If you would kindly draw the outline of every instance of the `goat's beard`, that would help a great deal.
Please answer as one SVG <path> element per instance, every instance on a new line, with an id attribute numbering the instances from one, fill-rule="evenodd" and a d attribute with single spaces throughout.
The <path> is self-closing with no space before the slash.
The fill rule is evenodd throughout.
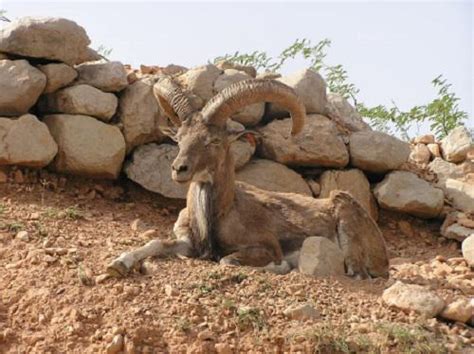
<path id="1" fill-rule="evenodd" d="M 212 183 L 207 182 L 196 183 L 194 190 L 193 191 L 194 195 L 192 199 L 194 204 L 193 209 L 194 214 L 191 220 L 191 227 L 193 235 L 193 241 L 194 247 L 198 254 L 198 258 L 218 260 L 217 244 L 215 234 L 214 205 L 212 193 Z"/>

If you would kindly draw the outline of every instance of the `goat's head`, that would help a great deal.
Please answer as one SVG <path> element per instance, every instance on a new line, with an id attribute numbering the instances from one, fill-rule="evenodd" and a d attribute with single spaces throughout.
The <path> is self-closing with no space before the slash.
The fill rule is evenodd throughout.
<path id="1" fill-rule="evenodd" d="M 240 134 L 229 130 L 228 118 L 237 111 L 248 105 L 260 102 L 274 102 L 290 112 L 293 122 L 291 134 L 297 134 L 303 129 L 305 114 L 305 107 L 291 88 L 279 82 L 271 80 L 247 80 L 236 83 L 228 87 L 213 97 L 204 107 L 201 111 L 194 111 L 187 97 L 176 84 L 168 77 L 163 77 L 154 85 L 154 93 L 161 107 L 172 123 L 178 127 L 177 131 L 172 133 L 179 146 L 179 153 L 172 165 L 172 178 L 179 182 L 187 182 L 191 180 L 207 182 L 212 181 L 213 172 L 224 162 L 230 143 Z"/>

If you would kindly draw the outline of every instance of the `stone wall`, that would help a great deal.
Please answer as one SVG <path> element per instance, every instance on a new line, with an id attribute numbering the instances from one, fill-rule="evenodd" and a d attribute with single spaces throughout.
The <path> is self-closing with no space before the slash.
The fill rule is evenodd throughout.
<path id="1" fill-rule="evenodd" d="M 177 65 L 163 67 L 142 65 L 138 70 L 118 62 L 105 61 L 89 47 L 90 41 L 85 30 L 70 20 L 53 18 L 43 19 L 24 18 L 3 27 L 0 34 L 0 181 L 12 178 L 8 165 L 38 169 L 46 168 L 55 172 L 97 178 L 115 179 L 123 175 L 149 190 L 171 198 L 185 198 L 186 188 L 171 181 L 170 166 L 179 148 L 159 130 L 167 122 L 151 90 L 160 75 L 172 75 L 198 110 L 214 95 L 233 83 L 246 79 L 270 77 L 269 73 L 258 73 L 254 68 L 223 62 L 188 69 Z M 371 129 L 345 99 L 334 93 L 328 93 L 324 79 L 316 72 L 305 69 L 285 77 L 270 74 L 274 78 L 294 88 L 305 104 L 308 116 L 304 131 L 293 139 L 288 139 L 290 120 L 287 113 L 276 105 L 260 103 L 246 107 L 232 117 L 233 121 L 257 132 L 247 134 L 233 144 L 232 149 L 236 160 L 237 178 L 264 189 L 325 197 L 334 189 L 348 190 L 376 220 L 379 207 L 424 218 L 441 218 L 445 220 L 441 231 L 444 237 L 462 241 L 474 232 L 474 156 L 473 141 L 467 129 L 458 126 L 445 140 L 436 142 L 432 135 L 420 136 L 410 143 Z"/>

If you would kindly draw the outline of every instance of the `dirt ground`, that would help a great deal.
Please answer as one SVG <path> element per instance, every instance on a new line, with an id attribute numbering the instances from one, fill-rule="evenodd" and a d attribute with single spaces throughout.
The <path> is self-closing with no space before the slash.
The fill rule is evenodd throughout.
<path id="1" fill-rule="evenodd" d="M 314 279 L 295 272 L 285 275 L 275 275 L 244 267 L 221 266 L 207 261 L 188 259 L 163 259 L 146 262 L 142 273 L 137 272 L 124 279 L 106 278 L 102 275 L 108 262 L 125 250 L 141 245 L 154 237 L 165 238 L 171 234 L 172 226 L 183 203 L 164 199 L 146 192 L 131 184 L 116 186 L 112 183 L 78 180 L 44 174 L 18 177 L 16 181 L 34 183 L 0 183 L 0 353 L 78 353 L 119 352 L 123 338 L 123 351 L 127 353 L 221 353 L 244 352 L 263 353 L 302 352 L 360 352 L 423 353 L 446 352 L 474 353 L 474 329 L 464 324 L 446 322 L 440 319 L 424 319 L 415 314 L 389 308 L 381 302 L 380 296 L 383 290 L 397 279 L 433 287 L 446 301 L 474 296 L 474 274 L 460 257 L 459 244 L 442 239 L 438 233 L 440 221 L 423 221 L 382 211 L 379 222 L 386 238 L 392 260 L 390 278 L 359 281 L 343 277 Z M 290 305 L 311 302 L 319 313 L 317 318 L 305 321 L 290 320 L 282 313 Z M 117 346 L 109 344 L 115 339 L 119 342 Z"/>

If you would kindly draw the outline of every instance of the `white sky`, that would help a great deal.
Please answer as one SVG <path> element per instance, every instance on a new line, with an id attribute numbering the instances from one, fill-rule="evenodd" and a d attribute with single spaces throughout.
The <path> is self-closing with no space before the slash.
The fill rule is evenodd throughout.
<path id="1" fill-rule="evenodd" d="M 0 8 L 6 9 L 10 18 L 25 16 L 53 16 L 73 19 L 87 30 L 95 48 L 101 44 L 113 50 L 110 58 L 137 66 L 141 64 L 165 65 L 171 63 L 192 66 L 203 64 L 217 56 L 227 53 L 262 50 L 276 56 L 296 39 L 307 38 L 315 42 L 325 38 L 331 39 L 333 43 L 327 58 L 328 64 L 342 64 L 348 70 L 350 78 L 360 90 L 360 100 L 370 105 L 390 104 L 393 99 L 402 109 L 428 102 L 435 94 L 430 81 L 441 73 L 453 85 L 453 89 L 461 99 L 460 105 L 470 116 L 467 126 L 474 126 L 473 86 L 474 8 L 472 1 L 448 1 L 440 2 L 420 1 L 376 2 L 372 1 L 282 2 L 190 2 L 80 1 L 42 1 L 0 0 Z M 304 61 L 298 60 L 284 68 L 285 73 L 304 67 Z"/>

